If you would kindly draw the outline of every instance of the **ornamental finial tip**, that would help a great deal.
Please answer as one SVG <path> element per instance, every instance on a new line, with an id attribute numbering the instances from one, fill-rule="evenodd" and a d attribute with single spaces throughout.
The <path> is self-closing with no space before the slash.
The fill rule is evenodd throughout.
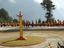
<path id="1" fill-rule="evenodd" d="M 19 13 L 21 14 L 21 10 Z"/>

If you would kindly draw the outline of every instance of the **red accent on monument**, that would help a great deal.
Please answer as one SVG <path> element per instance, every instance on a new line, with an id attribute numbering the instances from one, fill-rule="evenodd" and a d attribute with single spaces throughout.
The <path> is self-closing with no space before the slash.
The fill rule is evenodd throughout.
<path id="1" fill-rule="evenodd" d="M 26 40 L 26 38 L 24 37 L 20 37 L 15 40 Z"/>

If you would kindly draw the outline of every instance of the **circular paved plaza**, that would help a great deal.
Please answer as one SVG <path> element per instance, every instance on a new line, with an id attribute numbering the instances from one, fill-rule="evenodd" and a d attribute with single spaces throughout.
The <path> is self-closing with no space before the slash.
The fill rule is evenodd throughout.
<path id="1" fill-rule="evenodd" d="M 39 44 L 28 46 L 15 47 L 11 47 L 3 46 L 0 45 L 0 48 L 49 48 L 51 45 L 53 48 L 57 48 L 58 44 L 58 42 L 61 43 L 62 46 L 64 41 L 64 36 L 63 38 L 64 34 L 63 31 L 55 31 L 57 30 L 53 31 L 49 30 L 50 31 L 24 31 L 24 36 L 38 36 L 43 37 L 47 40 L 46 41 Z M 19 32 L 0 32 L 0 39 L 12 37 L 19 36 Z M 1 42 L 0 41 L 0 43 L 1 43 Z M 49 45 L 50 45 L 50 46 L 49 47 Z"/>

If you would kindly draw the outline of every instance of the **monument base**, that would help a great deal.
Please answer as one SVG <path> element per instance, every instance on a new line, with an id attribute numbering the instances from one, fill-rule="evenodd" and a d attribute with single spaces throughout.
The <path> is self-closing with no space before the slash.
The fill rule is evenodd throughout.
<path id="1" fill-rule="evenodd" d="M 24 37 L 20 37 L 15 40 L 26 40 L 26 38 Z"/>

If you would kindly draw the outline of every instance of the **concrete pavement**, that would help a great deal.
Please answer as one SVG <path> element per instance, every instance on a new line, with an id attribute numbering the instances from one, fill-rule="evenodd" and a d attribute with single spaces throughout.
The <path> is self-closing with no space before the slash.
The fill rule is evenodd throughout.
<path id="1" fill-rule="evenodd" d="M 34 27 L 28 26 L 30 27 L 23 27 L 23 30 L 26 31 L 31 31 L 38 30 L 36 31 L 48 30 L 64 30 L 64 26 L 58 26 L 50 27 L 44 26 L 46 27 L 43 26 L 39 27 L 41 26 Z M 10 31 L 19 31 L 19 26 L 14 27 L 8 26 L 10 27 L 7 26 L 5 27 L 0 27 L 0 32 L 3 31 L 7 31 L 5 32 Z"/>
<path id="2" fill-rule="evenodd" d="M 57 42 L 60 42 L 62 45 L 62 39 L 64 42 L 64 35 L 58 34 L 46 33 L 45 32 L 43 33 L 42 34 L 43 30 L 42 32 L 38 31 L 24 31 L 24 36 L 40 36 L 46 38 L 46 41 L 39 44 L 28 46 L 15 47 L 10 47 L 0 46 L 0 48 L 49 48 L 49 43 L 52 47 L 53 45 L 53 48 L 57 48 Z M 0 33 L 0 39 L 6 38 L 10 37 L 19 36 L 19 32 L 11 32 L 9 33 Z M 50 32 L 52 32 L 51 30 Z M 57 32 L 58 32 L 58 31 L 57 30 Z"/>

